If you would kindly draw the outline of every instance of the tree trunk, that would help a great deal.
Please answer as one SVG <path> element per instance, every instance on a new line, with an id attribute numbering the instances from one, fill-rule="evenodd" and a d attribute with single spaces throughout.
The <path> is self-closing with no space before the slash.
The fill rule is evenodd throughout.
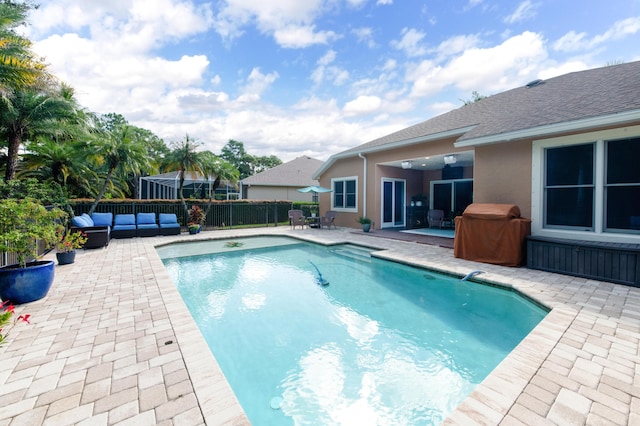
<path id="1" fill-rule="evenodd" d="M 8 142 L 8 147 L 6 167 L 5 174 L 5 181 L 9 181 L 14 179 L 17 167 L 18 159 L 18 151 L 22 141 L 22 136 L 23 132 L 19 130 L 10 134 Z"/>
<path id="2" fill-rule="evenodd" d="M 108 173 L 103 185 L 99 193 L 94 202 L 91 206 L 89 211 L 89 215 L 91 215 L 95 210 L 100 200 L 101 200 L 112 177 L 112 175 L 115 169 L 111 168 Z"/>

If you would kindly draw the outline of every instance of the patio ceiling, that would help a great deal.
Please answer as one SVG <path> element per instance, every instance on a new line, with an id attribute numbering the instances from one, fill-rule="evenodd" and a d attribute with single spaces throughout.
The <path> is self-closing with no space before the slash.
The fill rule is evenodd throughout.
<path id="1" fill-rule="evenodd" d="M 465 151 L 463 152 L 457 152 L 449 154 L 428 156 L 422 157 L 404 158 L 392 161 L 377 163 L 380 165 L 423 171 L 430 170 L 441 170 L 445 165 L 445 157 L 451 156 L 455 158 L 455 162 L 450 164 L 453 167 L 459 167 L 472 166 L 474 161 L 474 151 Z M 408 162 L 412 167 L 403 167 L 403 162 Z"/>

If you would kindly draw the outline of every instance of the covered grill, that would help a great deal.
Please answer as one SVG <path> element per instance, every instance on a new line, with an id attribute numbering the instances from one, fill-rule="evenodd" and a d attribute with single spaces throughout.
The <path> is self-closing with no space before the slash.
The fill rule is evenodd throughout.
<path id="1" fill-rule="evenodd" d="M 454 256 L 458 258 L 506 266 L 520 266 L 525 259 L 524 253 L 526 236 L 531 233 L 531 220 L 520 217 L 519 206 L 507 204 L 489 204 L 473 203 L 466 208 L 462 215 L 455 218 Z"/>

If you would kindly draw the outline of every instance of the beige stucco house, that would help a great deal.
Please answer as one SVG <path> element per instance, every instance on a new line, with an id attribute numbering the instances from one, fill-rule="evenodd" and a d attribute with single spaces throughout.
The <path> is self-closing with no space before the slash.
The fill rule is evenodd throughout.
<path id="1" fill-rule="evenodd" d="M 409 220 L 412 199 L 424 198 L 429 208 L 459 214 L 470 203 L 504 203 L 518 205 L 523 216 L 532 219 L 532 236 L 563 241 L 627 244 L 630 249 L 640 248 L 640 107 L 640 61 L 571 73 L 550 79 L 533 81 L 523 86 L 494 95 L 399 131 L 331 156 L 314 175 L 323 186 L 332 188 L 334 192 L 320 196 L 321 210 L 331 209 L 339 211 L 337 226 L 357 227 L 356 217 L 363 215 L 371 216 L 376 228 L 396 228 L 414 226 Z"/>
<path id="2" fill-rule="evenodd" d="M 242 198 L 246 199 L 261 200 L 270 200 L 313 201 L 314 193 L 301 193 L 297 190 L 303 188 L 313 185 L 318 185 L 318 181 L 311 176 L 324 162 L 307 156 L 300 156 L 295 159 L 254 175 L 246 178 L 241 181 L 241 186 Z"/>

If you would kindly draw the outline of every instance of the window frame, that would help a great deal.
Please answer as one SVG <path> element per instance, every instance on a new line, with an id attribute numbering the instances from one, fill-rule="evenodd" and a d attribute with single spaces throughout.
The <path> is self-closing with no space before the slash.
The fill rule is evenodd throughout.
<path id="1" fill-rule="evenodd" d="M 331 179 L 331 187 L 332 191 L 331 198 L 331 210 L 342 212 L 358 213 L 358 176 L 346 176 L 344 177 L 337 177 Z M 355 194 L 354 192 L 355 205 L 352 207 L 343 205 L 341 206 L 335 206 L 335 197 L 336 193 L 335 186 L 336 182 L 343 182 L 345 190 L 344 195 L 344 199 L 346 203 L 347 196 L 346 189 L 347 185 L 345 184 L 349 181 L 355 181 Z"/>
<path id="2" fill-rule="evenodd" d="M 544 237 L 610 242 L 632 243 L 636 244 L 640 243 L 640 235 L 637 231 L 622 229 L 606 229 L 606 177 L 606 158 L 607 152 L 605 144 L 619 140 L 631 139 L 640 137 L 640 126 L 630 126 L 616 129 L 599 131 L 561 137 L 536 140 L 532 141 L 532 194 L 531 203 L 532 235 Z M 546 164 L 545 149 L 550 148 L 584 144 L 595 143 L 594 166 L 593 228 L 588 230 L 573 227 L 557 226 L 546 226 L 546 190 L 545 186 L 546 172 Z"/>

